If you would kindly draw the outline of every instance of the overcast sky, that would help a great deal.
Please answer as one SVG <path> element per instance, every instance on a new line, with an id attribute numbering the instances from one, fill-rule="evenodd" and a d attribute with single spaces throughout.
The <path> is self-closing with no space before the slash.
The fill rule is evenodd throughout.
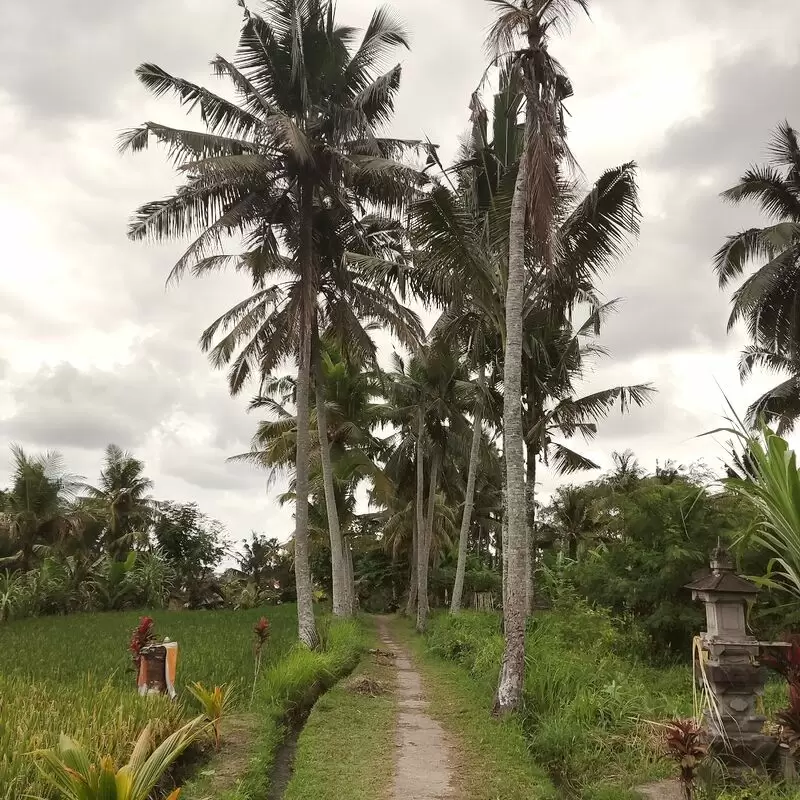
<path id="1" fill-rule="evenodd" d="M 197 503 L 239 539 L 253 529 L 286 539 L 292 531 L 291 509 L 281 509 L 258 472 L 226 463 L 226 457 L 247 449 L 256 420 L 245 412 L 246 401 L 228 398 L 224 374 L 213 371 L 196 345 L 204 326 L 240 298 L 247 288 L 230 275 L 163 288 L 181 246 L 132 243 L 125 238 L 127 219 L 137 205 L 170 192 L 177 182 L 161 151 L 121 158 L 114 144 L 119 131 L 147 120 L 187 124 L 172 99 L 153 100 L 133 77 L 138 63 L 152 60 L 174 74 L 214 86 L 208 62 L 217 53 L 234 53 L 241 13 L 234 0 L 44 0 L 38 3 L 4 3 L 0 31 L 0 278 L 0 486 L 10 469 L 6 441 L 34 450 L 62 450 L 72 471 L 96 479 L 103 447 L 112 441 L 144 458 L 158 497 Z M 759 220 L 755 210 L 727 208 L 718 197 L 750 163 L 762 160 L 771 131 L 783 118 L 800 127 L 798 84 L 800 5 L 794 0 L 594 0 L 592 21 L 579 20 L 568 38 L 551 46 L 571 74 L 576 96 L 570 103 L 570 144 L 588 180 L 607 167 L 637 160 L 644 216 L 641 239 L 602 286 L 605 296 L 625 299 L 602 339 L 612 356 L 599 365 L 587 388 L 652 381 L 660 391 L 654 404 L 625 418 L 613 415 L 587 452 L 607 468 L 612 450 L 633 449 L 649 469 L 659 459 L 719 461 L 720 444 L 694 436 L 720 424 L 725 404 L 717 382 L 741 409 L 758 394 L 764 380 L 740 388 L 735 364 L 743 339 L 725 332 L 729 297 L 717 290 L 710 259 L 724 236 Z M 484 69 L 482 42 L 493 12 L 485 0 L 396 0 L 393 6 L 412 32 L 412 51 L 399 54 L 405 69 L 393 132 L 406 137 L 430 136 L 449 155 L 467 126 L 467 102 Z M 374 6 L 367 0 L 338 0 L 339 21 L 364 26 Z"/>

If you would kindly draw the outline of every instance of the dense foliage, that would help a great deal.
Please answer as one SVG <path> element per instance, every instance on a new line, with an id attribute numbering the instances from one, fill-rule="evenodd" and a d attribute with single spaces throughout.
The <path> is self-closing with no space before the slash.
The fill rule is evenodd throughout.
<path id="1" fill-rule="evenodd" d="M 574 596 L 610 611 L 629 627 L 629 646 L 635 646 L 640 656 L 658 660 L 691 658 L 692 639 L 704 628 L 704 612 L 683 586 L 708 569 L 709 556 L 719 540 L 735 551 L 742 572 L 758 577 L 766 572 L 768 555 L 751 537 L 758 513 L 742 498 L 713 482 L 704 469 L 685 470 L 673 464 L 646 475 L 637 467 L 632 473 L 628 467 L 588 484 L 560 488 L 540 516 L 539 537 L 550 542 L 540 574 L 544 593 L 556 601 Z M 776 638 L 797 621 L 799 609 L 785 606 L 787 598 L 779 592 L 764 590 L 749 619 L 755 631 L 767 639 Z"/>
<path id="2" fill-rule="evenodd" d="M 230 549 L 223 526 L 201 513 L 195 504 L 154 500 L 149 493 L 153 483 L 144 475 L 144 463 L 112 444 L 107 448 L 97 488 L 68 473 L 57 453 L 31 455 L 13 446 L 14 470 L 9 488 L 0 493 L 0 622 L 15 618 L 82 611 L 164 607 L 169 603 L 194 607 L 230 601 L 241 580 L 227 590 L 215 572 Z"/>

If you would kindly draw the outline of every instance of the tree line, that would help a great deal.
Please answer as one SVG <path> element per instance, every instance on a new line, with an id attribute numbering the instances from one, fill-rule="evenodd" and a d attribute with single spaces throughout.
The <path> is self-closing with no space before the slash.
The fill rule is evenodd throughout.
<path id="1" fill-rule="evenodd" d="M 453 164 L 443 165 L 435 142 L 386 136 L 403 73 L 400 65 L 385 69 L 394 50 L 410 45 L 405 27 L 384 7 L 375 12 L 363 35 L 338 22 L 331 0 L 267 0 L 258 14 L 242 3 L 242 27 L 234 59 L 215 56 L 212 69 L 234 90 L 235 101 L 145 62 L 136 73 L 154 95 L 172 94 L 191 112 L 198 112 L 204 129 L 196 132 L 148 122 L 123 134 L 120 149 L 136 152 L 160 142 L 183 177 L 174 195 L 141 205 L 129 226 L 131 239 L 191 239 L 169 279 L 232 268 L 252 278 L 252 292 L 208 326 L 200 339 L 214 366 L 227 369 L 232 394 L 256 386 L 256 403 L 272 415 L 259 429 L 250 459 L 291 472 L 296 525 L 293 548 L 300 639 L 312 648 L 318 641 L 314 617 L 311 536 L 322 527 L 328 540 L 334 613 L 352 614 L 355 598 L 352 546 L 355 490 L 365 478 L 378 505 L 394 512 L 383 523 L 385 536 L 404 537 L 411 555 L 406 606 L 422 631 L 428 618 L 430 566 L 443 530 L 459 528 L 459 551 L 449 602 L 454 613 L 460 608 L 473 520 L 480 519 L 487 462 L 499 477 L 485 526 L 497 525 L 490 551 L 499 554 L 506 644 L 495 708 L 501 713 L 518 707 L 524 672 L 525 620 L 534 595 L 537 468 L 544 464 L 566 473 L 595 465 L 568 445 L 573 436 L 592 437 L 610 408 L 644 404 L 654 389 L 640 383 L 576 397 L 581 378 L 602 349 L 596 338 L 615 303 L 601 300 L 596 283 L 617 262 L 638 233 L 640 216 L 634 162 L 613 166 L 587 187 L 568 145 L 565 106 L 573 91 L 568 75 L 550 50 L 553 35 L 566 30 L 574 14 L 588 12 L 588 0 L 489 0 L 498 13 L 487 38 L 488 66 L 499 89 L 487 98 L 483 80 L 469 101 L 469 132 Z M 779 223 L 732 237 L 718 254 L 717 269 L 722 285 L 741 274 L 748 259 L 767 256 L 771 261 L 736 292 L 732 320 L 746 319 L 754 343 L 742 358 L 743 376 L 755 365 L 795 371 L 798 147 L 788 124 L 776 134 L 772 166 L 749 171 L 728 199 L 756 198 Z M 350 423 L 349 396 L 330 396 L 329 371 L 338 366 L 360 382 L 369 412 L 393 429 L 392 452 L 380 455 L 368 421 Z M 783 425 L 798 412 L 794 377 L 760 400 L 751 413 L 777 416 Z M 390 332 L 401 349 L 389 377 L 377 368 L 376 328 Z M 424 331 L 412 300 L 440 312 L 432 331 Z M 376 393 L 386 400 L 378 410 L 371 408 Z M 291 379 L 276 377 L 289 364 Z"/>
<path id="2" fill-rule="evenodd" d="M 13 444 L 11 484 L 0 493 L 0 617 L 139 607 L 160 607 L 172 599 L 191 606 L 202 605 L 216 582 L 213 572 L 230 549 L 222 524 L 201 513 L 196 504 L 155 500 L 151 494 L 153 483 L 145 474 L 143 462 L 114 444 L 107 446 L 97 484 L 88 484 L 82 477 L 69 473 L 59 453 L 30 454 Z"/>

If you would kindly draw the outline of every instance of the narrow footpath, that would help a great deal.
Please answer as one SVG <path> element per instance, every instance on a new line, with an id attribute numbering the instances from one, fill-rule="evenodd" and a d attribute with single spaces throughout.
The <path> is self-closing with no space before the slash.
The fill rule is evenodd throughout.
<path id="1" fill-rule="evenodd" d="M 398 714 L 397 718 L 395 772 L 392 800 L 457 800 L 458 795 L 454 785 L 453 772 L 454 755 L 440 724 L 427 714 L 428 705 L 420 675 L 414 668 L 408 651 L 391 639 L 386 619 L 377 618 L 379 634 L 386 648 L 396 654 L 395 665 L 397 672 L 397 689 Z"/>

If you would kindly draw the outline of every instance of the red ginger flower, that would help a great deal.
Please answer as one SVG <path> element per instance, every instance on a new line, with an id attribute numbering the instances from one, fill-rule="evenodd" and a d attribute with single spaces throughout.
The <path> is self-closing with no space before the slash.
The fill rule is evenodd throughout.
<path id="1" fill-rule="evenodd" d="M 254 631 L 256 638 L 255 644 L 257 652 L 260 652 L 262 648 L 269 638 L 270 634 L 270 624 L 268 619 L 262 616 L 258 622 L 254 627 Z"/>
<path id="2" fill-rule="evenodd" d="M 139 624 L 133 631 L 130 642 L 129 647 L 134 663 L 138 668 L 141 658 L 141 652 L 143 648 L 154 641 L 155 637 L 153 629 L 154 625 L 154 618 L 147 616 L 141 618 Z"/>

